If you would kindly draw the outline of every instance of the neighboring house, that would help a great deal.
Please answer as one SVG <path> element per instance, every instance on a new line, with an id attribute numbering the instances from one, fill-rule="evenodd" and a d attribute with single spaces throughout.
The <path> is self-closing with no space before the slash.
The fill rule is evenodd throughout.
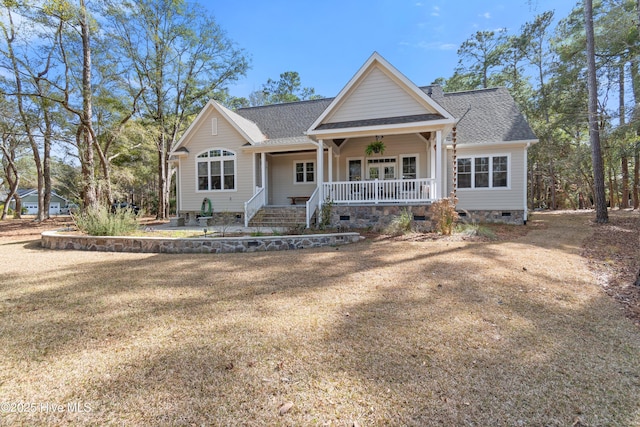
<path id="1" fill-rule="evenodd" d="M 19 189 L 18 192 L 22 202 L 22 208 L 26 210 L 26 214 L 34 215 L 38 213 L 38 195 L 36 189 Z M 49 208 L 49 215 L 56 215 L 68 213 L 70 203 L 68 200 L 52 191 Z M 13 199 L 10 204 L 11 208 L 15 210 L 15 202 Z"/>
<path id="2" fill-rule="evenodd" d="M 193 221 L 210 201 L 215 213 L 231 213 L 249 225 L 271 208 L 296 205 L 301 211 L 300 221 L 309 226 L 320 213 L 331 212 L 331 225 L 345 228 L 380 225 L 407 208 L 416 221 L 429 221 L 428 207 L 433 201 L 448 197 L 457 182 L 458 210 L 464 215 L 478 220 L 523 223 L 527 218 L 527 148 L 538 140 L 506 89 L 498 88 L 445 94 L 439 86 L 418 87 L 375 52 L 335 98 L 244 108 L 234 112 L 213 101 L 209 101 L 171 152 L 176 179 L 178 214 Z M 374 141 L 383 141 L 385 152 L 366 154 L 366 147 Z M 325 203 L 331 209 L 321 209 Z"/>

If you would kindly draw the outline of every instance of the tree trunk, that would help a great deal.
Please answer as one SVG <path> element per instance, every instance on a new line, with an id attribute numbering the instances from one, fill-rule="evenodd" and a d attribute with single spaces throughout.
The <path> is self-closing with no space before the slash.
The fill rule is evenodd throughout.
<path id="1" fill-rule="evenodd" d="M 24 92 L 22 78 L 23 73 L 19 66 L 13 47 L 13 43 L 16 38 L 12 15 L 9 10 L 8 16 L 9 24 L 8 28 L 3 26 L 3 31 L 7 44 L 7 48 L 8 58 L 11 62 L 12 71 L 15 85 L 16 97 L 16 102 L 23 127 L 32 150 L 33 158 L 37 173 L 37 181 L 38 211 L 36 219 L 39 221 L 44 219 L 43 209 L 44 203 L 44 180 L 42 162 L 40 156 L 38 144 L 34 136 L 33 130 L 31 126 L 31 119 L 25 106 L 23 98 L 27 96 Z"/>
<path id="2" fill-rule="evenodd" d="M 16 193 L 14 196 L 15 203 L 15 207 L 14 218 L 17 219 L 21 219 L 22 209 L 22 201 L 20 196 Z"/>
<path id="3" fill-rule="evenodd" d="M 623 141 L 624 146 L 622 150 L 621 161 L 621 169 L 622 177 L 621 175 L 622 197 L 620 203 L 620 209 L 625 209 L 629 207 L 629 177 L 628 160 L 626 142 Z M 621 64 L 619 68 L 619 121 L 620 127 L 624 127 L 626 123 L 625 88 L 625 64 L 621 59 Z"/>
<path id="4" fill-rule="evenodd" d="M 550 196 L 551 200 L 550 207 L 553 211 L 557 209 L 556 188 L 556 181 L 553 158 L 550 162 L 550 176 L 551 180 L 550 191 Z"/>
<path id="5" fill-rule="evenodd" d="M 81 121 L 80 126 L 80 137 L 78 141 L 81 145 L 82 149 L 81 158 L 82 163 L 83 191 L 83 199 L 85 209 L 96 210 L 98 206 L 95 177 L 94 145 L 95 137 L 92 124 L 92 98 L 91 65 L 90 25 L 84 0 L 80 0 L 80 21 L 82 45 L 83 56 L 82 77 L 82 92 L 83 104 Z"/>
<path id="6" fill-rule="evenodd" d="M 640 199 L 639 195 L 640 191 L 640 142 L 637 142 L 635 147 L 634 164 L 633 187 L 633 193 L 632 191 L 633 199 L 633 208 L 637 210 L 640 208 Z"/>
<path id="7" fill-rule="evenodd" d="M 9 189 L 4 205 L 0 220 L 5 220 L 8 214 L 10 201 L 17 195 L 20 179 L 19 171 L 15 164 L 15 149 L 5 149 L 3 146 L 2 150 L 5 156 L 3 167 L 5 174 L 5 178 L 8 185 Z"/>
<path id="8" fill-rule="evenodd" d="M 159 147 L 158 158 L 158 179 L 159 177 L 158 199 L 156 217 L 158 219 L 165 219 L 165 214 L 164 210 L 165 202 L 165 192 L 164 192 L 166 177 L 165 169 L 166 169 L 164 160 L 165 158 L 165 152 L 166 150 L 164 142 L 164 135 L 161 135 L 162 140 Z"/>
<path id="9" fill-rule="evenodd" d="M 589 127 L 594 184 L 594 195 L 596 207 L 596 223 L 604 223 L 608 222 L 608 213 L 606 203 L 604 179 L 604 171 L 600 140 L 598 113 L 597 85 L 595 55 L 595 44 L 593 24 L 593 13 L 592 0 L 584 0 L 584 8 L 585 22 L 587 53 L 587 82 L 589 98 L 588 109 L 589 115 Z"/>
<path id="10" fill-rule="evenodd" d="M 615 194 L 613 170 L 613 168 L 610 161 L 609 163 L 610 163 L 607 169 L 608 171 L 608 176 L 609 198 L 609 205 L 612 209 L 616 206 L 617 202 Z"/>

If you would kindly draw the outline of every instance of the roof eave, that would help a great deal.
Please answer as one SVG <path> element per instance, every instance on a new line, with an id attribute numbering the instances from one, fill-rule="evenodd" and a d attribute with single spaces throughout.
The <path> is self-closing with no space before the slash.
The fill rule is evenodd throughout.
<path id="1" fill-rule="evenodd" d="M 538 139 L 527 139 L 525 140 L 494 141 L 480 142 L 465 142 L 457 141 L 456 145 L 456 149 L 462 149 L 460 150 L 468 149 L 492 147 L 520 147 L 529 146 L 538 142 Z M 446 148 L 449 149 L 453 149 L 453 144 L 449 141 L 447 141 Z"/>
<path id="2" fill-rule="evenodd" d="M 317 139 L 349 138 L 353 137 L 372 136 L 384 134 L 407 134 L 441 130 L 446 131 L 451 129 L 456 123 L 456 119 L 442 119 L 432 121 L 408 123 L 389 125 L 364 126 L 360 127 L 336 129 L 318 130 L 314 130 L 307 133 L 308 136 Z"/>
<path id="3" fill-rule="evenodd" d="M 289 144 L 260 144 L 242 147 L 242 151 L 246 153 L 259 153 L 266 152 L 264 153 L 279 152 L 293 151 L 308 150 L 312 150 L 317 148 L 317 145 L 312 142 L 307 143 Z"/>

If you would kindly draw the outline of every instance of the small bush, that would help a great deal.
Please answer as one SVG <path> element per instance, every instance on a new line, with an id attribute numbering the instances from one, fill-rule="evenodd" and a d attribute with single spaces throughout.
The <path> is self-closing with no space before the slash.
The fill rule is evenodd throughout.
<path id="1" fill-rule="evenodd" d="M 455 209 L 458 199 L 452 194 L 449 198 L 438 200 L 432 204 L 431 209 L 436 230 L 443 235 L 451 235 L 454 229 L 458 219 L 458 214 Z"/>
<path id="2" fill-rule="evenodd" d="M 474 223 L 465 224 L 461 224 L 456 227 L 456 233 L 462 234 L 466 236 L 478 236 L 486 238 L 490 240 L 496 240 L 496 235 L 491 229 L 487 227 L 474 222 Z"/>
<path id="3" fill-rule="evenodd" d="M 412 219 L 412 215 L 407 209 L 403 209 L 403 210 L 399 216 L 394 217 L 390 224 L 384 230 L 385 234 L 389 234 L 395 236 L 405 234 L 411 231 Z"/>
<path id="4" fill-rule="evenodd" d="M 331 224 L 331 217 L 333 202 L 328 196 L 327 198 L 322 206 L 321 211 L 321 217 L 320 222 L 318 226 L 319 229 L 324 230 L 329 228 Z"/>
<path id="5" fill-rule="evenodd" d="M 91 210 L 72 216 L 76 226 L 79 230 L 89 235 L 98 236 L 108 236 L 127 235 L 132 233 L 137 230 L 136 216 L 131 209 L 116 209 L 113 214 L 107 207 L 100 207 L 95 210 Z"/>

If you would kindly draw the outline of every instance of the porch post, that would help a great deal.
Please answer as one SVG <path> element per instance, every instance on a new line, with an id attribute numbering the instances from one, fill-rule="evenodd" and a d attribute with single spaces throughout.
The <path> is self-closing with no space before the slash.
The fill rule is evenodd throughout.
<path id="1" fill-rule="evenodd" d="M 333 149 L 331 145 L 328 148 L 328 182 L 331 183 L 333 182 Z"/>
<path id="2" fill-rule="evenodd" d="M 436 195 L 437 199 L 443 198 L 444 191 L 443 186 L 443 170 L 442 147 L 442 131 L 438 130 L 436 133 Z"/>
<path id="3" fill-rule="evenodd" d="M 323 194 L 324 168 L 324 144 L 322 139 L 318 141 L 317 158 L 317 175 L 316 177 L 319 200 L 318 204 L 318 208 L 320 211 L 324 200 Z"/>
<path id="4" fill-rule="evenodd" d="M 179 183 L 180 173 L 179 175 L 180 170 L 179 163 L 174 169 L 175 176 L 175 180 L 176 202 L 176 212 L 175 216 L 176 218 L 180 217 L 181 202 L 180 197 L 181 199 L 181 193 L 180 195 L 179 189 L 180 181 Z"/>
<path id="5" fill-rule="evenodd" d="M 261 157 L 261 186 L 263 189 L 265 196 L 265 201 L 269 199 L 267 199 L 266 177 L 266 155 L 265 151 L 260 153 Z"/>

